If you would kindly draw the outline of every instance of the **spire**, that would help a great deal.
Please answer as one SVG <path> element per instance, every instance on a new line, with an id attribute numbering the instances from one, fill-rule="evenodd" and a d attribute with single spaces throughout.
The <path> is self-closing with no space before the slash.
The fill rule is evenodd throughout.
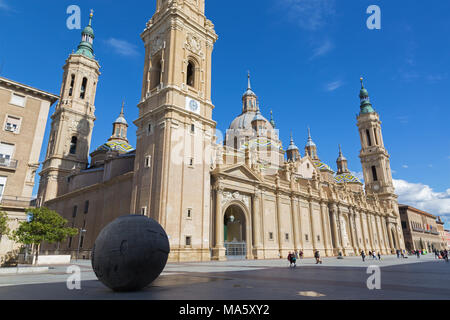
<path id="1" fill-rule="evenodd" d="M 252 91 L 251 84 L 250 75 L 250 71 L 248 71 L 248 84 L 247 89 L 243 96 L 244 98 L 248 96 L 251 96 L 256 97 L 256 94 Z"/>
<path id="2" fill-rule="evenodd" d="M 338 171 L 337 175 L 344 173 L 349 173 L 348 167 L 347 160 L 344 156 L 342 152 L 341 145 L 339 145 L 339 156 L 336 162 L 337 163 Z"/>
<path id="3" fill-rule="evenodd" d="M 300 155 L 300 153 L 298 147 L 295 145 L 292 132 L 291 133 L 291 139 L 290 144 L 286 151 L 287 158 L 288 162 L 294 162 L 301 158 Z"/>
<path id="4" fill-rule="evenodd" d="M 123 100 L 122 105 L 121 111 L 120 115 L 123 116 L 124 114 L 124 102 Z"/>
<path id="5" fill-rule="evenodd" d="M 291 131 L 291 135 L 290 146 L 289 145 L 288 150 L 298 150 L 298 147 L 296 146 L 294 141 L 292 132 Z"/>
<path id="6" fill-rule="evenodd" d="M 270 114 L 270 122 L 272 126 L 275 130 L 276 127 L 276 124 L 273 118 L 273 112 L 271 109 Z"/>
<path id="7" fill-rule="evenodd" d="M 82 38 L 80 43 L 75 54 L 80 54 L 85 56 L 91 59 L 94 59 L 94 55 L 93 42 L 95 37 L 93 27 L 92 29 L 93 10 L 91 10 L 90 15 L 89 24 L 83 29 L 82 34 Z"/>
<path id="8" fill-rule="evenodd" d="M 339 143 L 339 154 L 338 161 L 347 160 L 344 156 L 342 152 L 341 146 Z"/>
<path id="9" fill-rule="evenodd" d="M 121 111 L 119 116 L 114 123 L 124 124 L 128 126 L 128 124 L 124 116 L 124 100 L 122 103 Z"/>
<path id="10" fill-rule="evenodd" d="M 362 76 L 360 79 L 361 83 L 361 88 L 359 98 L 360 96 L 360 104 L 361 114 L 372 113 L 376 112 L 375 111 L 373 108 L 371 103 L 370 100 L 368 91 L 365 89 L 363 81 L 363 80 Z"/>
<path id="11" fill-rule="evenodd" d="M 306 146 L 308 147 L 311 146 L 316 146 L 312 139 L 311 134 L 310 127 L 308 127 L 308 141 Z"/>
<path id="12" fill-rule="evenodd" d="M 122 102 L 121 111 L 119 117 L 114 121 L 113 126 L 113 133 L 109 140 L 108 141 L 124 142 L 128 143 L 127 136 L 127 132 L 128 124 L 124 116 L 124 101 Z"/>

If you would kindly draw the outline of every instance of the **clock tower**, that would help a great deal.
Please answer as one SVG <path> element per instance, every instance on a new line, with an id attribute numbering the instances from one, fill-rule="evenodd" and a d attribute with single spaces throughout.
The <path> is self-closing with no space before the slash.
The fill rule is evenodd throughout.
<path id="1" fill-rule="evenodd" d="M 145 59 L 141 101 L 138 106 L 139 118 L 134 122 L 138 128 L 135 167 L 132 195 L 131 212 L 146 215 L 158 221 L 166 231 L 170 239 L 172 261 L 179 261 L 184 259 L 210 260 L 210 174 L 212 154 L 212 145 L 216 124 L 212 119 L 213 105 L 211 99 L 211 62 L 214 43 L 218 38 L 214 30 L 214 25 L 204 16 L 205 6 L 204 0 L 157 0 L 155 13 L 148 23 L 141 37 L 145 45 Z"/>

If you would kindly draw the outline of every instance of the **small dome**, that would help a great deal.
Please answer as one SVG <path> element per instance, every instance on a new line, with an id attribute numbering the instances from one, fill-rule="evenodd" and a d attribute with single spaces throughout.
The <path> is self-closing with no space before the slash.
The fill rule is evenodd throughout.
<path id="1" fill-rule="evenodd" d="M 251 96 L 256 97 L 256 94 L 249 88 L 243 95 L 244 98 L 248 96 Z"/>
<path id="2" fill-rule="evenodd" d="M 294 140 L 291 132 L 291 139 L 290 144 L 287 150 L 288 151 L 299 150 L 297 146 L 295 145 Z"/>
<path id="3" fill-rule="evenodd" d="M 86 34 L 92 36 L 90 37 L 95 38 L 94 32 L 93 28 L 89 25 L 87 26 L 86 26 L 82 32 L 82 34 Z"/>
<path id="4" fill-rule="evenodd" d="M 291 143 L 287 150 L 288 151 L 299 150 L 297 146 L 296 145 Z"/>
<path id="5" fill-rule="evenodd" d="M 259 121 L 263 121 L 268 122 L 267 119 L 265 119 L 262 115 L 259 110 L 258 110 L 253 120 L 252 121 L 252 122 Z"/>
<path id="6" fill-rule="evenodd" d="M 128 124 L 126 120 L 123 115 L 120 115 L 115 121 L 114 123 L 116 123 L 128 125 Z"/>
<path id="7" fill-rule="evenodd" d="M 257 112 L 250 111 L 243 113 L 234 119 L 231 124 L 229 128 L 231 130 L 248 130 L 252 129 L 252 122 L 255 118 L 257 116 Z M 261 115 L 257 117 L 259 117 L 266 122 L 269 123 L 267 119 L 266 119 L 260 114 Z"/>

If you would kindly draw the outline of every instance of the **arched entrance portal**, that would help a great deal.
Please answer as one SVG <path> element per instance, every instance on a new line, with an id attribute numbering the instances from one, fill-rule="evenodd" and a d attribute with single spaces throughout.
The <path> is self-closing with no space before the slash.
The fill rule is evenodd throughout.
<path id="1" fill-rule="evenodd" d="M 246 241 L 247 237 L 246 222 L 245 215 L 242 209 L 237 205 L 232 205 L 227 208 L 224 217 L 224 243 L 226 251 L 226 255 L 227 259 L 246 259 L 247 253 L 247 245 Z"/>

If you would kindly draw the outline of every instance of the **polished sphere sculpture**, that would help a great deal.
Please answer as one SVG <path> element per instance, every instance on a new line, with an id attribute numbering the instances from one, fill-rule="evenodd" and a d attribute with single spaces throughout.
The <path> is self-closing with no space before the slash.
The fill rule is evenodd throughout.
<path id="1" fill-rule="evenodd" d="M 160 224 L 154 220 L 140 215 L 130 215 L 120 217 L 105 227 L 97 238 L 92 251 L 92 266 L 97 278 L 105 285 L 116 292 L 136 291 L 140 290 L 152 283 L 161 273 L 166 265 L 170 249 L 169 241 L 166 233 Z"/>

